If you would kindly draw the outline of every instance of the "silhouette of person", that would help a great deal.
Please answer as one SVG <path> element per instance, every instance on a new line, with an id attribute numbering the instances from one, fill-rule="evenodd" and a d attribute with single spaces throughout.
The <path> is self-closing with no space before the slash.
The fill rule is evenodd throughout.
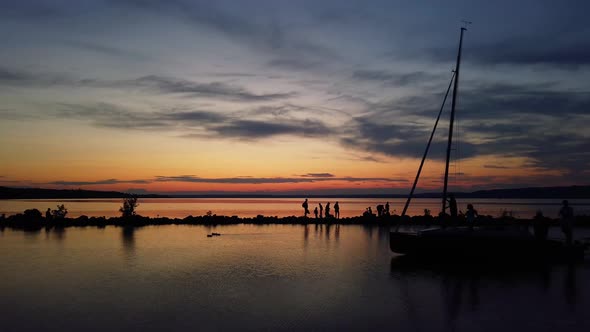
<path id="1" fill-rule="evenodd" d="M 52 219 L 51 210 L 49 207 L 46 211 L 45 216 L 45 217 L 48 221 Z"/>
<path id="2" fill-rule="evenodd" d="M 451 218 L 456 219 L 458 214 L 457 213 L 457 203 L 454 194 L 450 194 L 448 199 L 449 205 L 450 214 Z"/>
<path id="3" fill-rule="evenodd" d="M 330 202 L 326 203 L 325 210 L 325 216 L 326 218 L 330 218 L 331 217 L 330 212 L 330 203 L 328 203 Z"/>
<path id="4" fill-rule="evenodd" d="M 306 200 L 302 203 L 302 207 L 304 208 L 304 215 L 306 218 L 309 213 L 310 213 L 308 209 L 308 199 L 304 199 Z"/>
<path id="5" fill-rule="evenodd" d="M 376 210 L 377 208 L 377 216 L 379 216 L 379 217 L 383 215 L 384 207 L 382 204 L 378 204 L 380 205 L 377 205 Z"/>
<path id="6" fill-rule="evenodd" d="M 573 209 L 569 204 L 568 200 L 563 200 L 561 208 L 559 212 L 561 227 L 562 231 L 566 237 L 566 244 L 571 247 L 573 240 L 573 224 L 574 220 Z"/>
<path id="7" fill-rule="evenodd" d="M 385 207 L 385 212 L 383 212 L 387 215 L 390 215 L 390 207 L 389 202 L 386 202 Z"/>
<path id="8" fill-rule="evenodd" d="M 321 203 L 319 203 L 319 218 L 322 219 L 323 217 L 323 207 Z"/>
<path id="9" fill-rule="evenodd" d="M 339 204 L 337 201 L 334 206 L 334 210 L 335 218 L 338 219 L 339 219 L 340 213 L 339 215 L 340 206 L 339 208 Z"/>
<path id="10" fill-rule="evenodd" d="M 475 220 L 478 216 L 478 214 L 477 210 L 475 210 L 472 204 L 468 204 L 467 206 L 466 219 L 469 226 L 469 227 L 473 227 L 475 222 Z"/>
<path id="11" fill-rule="evenodd" d="M 318 217 L 318 209 L 316 206 L 314 210 L 315 219 L 319 218 Z"/>
<path id="12" fill-rule="evenodd" d="M 371 207 L 368 207 L 368 211 L 369 215 L 371 215 L 372 217 L 373 213 Z"/>

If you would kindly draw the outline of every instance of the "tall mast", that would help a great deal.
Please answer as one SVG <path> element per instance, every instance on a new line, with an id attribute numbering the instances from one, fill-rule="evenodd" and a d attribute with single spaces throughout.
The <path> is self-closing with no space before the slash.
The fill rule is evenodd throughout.
<path id="1" fill-rule="evenodd" d="M 446 214 L 447 201 L 447 197 L 448 177 L 450 156 L 452 141 L 453 129 L 455 113 L 457 92 L 458 92 L 458 88 L 460 69 L 461 56 L 463 35 L 466 29 L 465 27 L 461 27 L 459 48 L 456 62 L 455 75 L 452 100 L 451 115 L 449 131 L 447 148 L 446 155 L 446 161 L 444 181 L 444 185 L 442 203 L 442 212 Z"/>
<path id="2" fill-rule="evenodd" d="M 428 142 L 425 149 L 422 159 L 420 164 L 412 187 L 407 199 L 401 215 L 402 217 L 406 215 L 407 210 L 411 201 L 421 173 L 426 158 L 438 124 L 445 105 L 455 77 L 455 73 L 454 70 L 447 89 L 441 106 L 436 120 Z"/>

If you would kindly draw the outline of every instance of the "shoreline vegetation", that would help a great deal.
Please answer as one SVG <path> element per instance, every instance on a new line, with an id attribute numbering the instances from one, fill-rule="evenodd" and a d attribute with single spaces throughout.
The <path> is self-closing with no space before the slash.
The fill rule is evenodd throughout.
<path id="1" fill-rule="evenodd" d="M 338 218 L 318 218 L 298 216 L 279 217 L 259 215 L 251 218 L 245 217 L 216 215 L 208 213 L 202 216 L 194 216 L 190 215 L 184 218 L 148 217 L 137 215 L 128 215 L 124 217 L 96 217 L 80 216 L 75 218 L 59 217 L 43 217 L 39 210 L 34 209 L 13 215 L 0 217 L 0 230 L 7 228 L 16 230 L 33 231 L 44 229 L 72 227 L 100 227 L 113 226 L 133 228 L 147 226 L 172 225 L 204 225 L 211 226 L 245 224 L 262 225 L 284 224 L 299 225 L 319 224 L 332 225 L 393 226 L 397 225 L 412 226 L 430 226 L 435 227 L 441 225 L 441 217 L 427 215 L 407 217 L 396 215 L 375 216 L 377 215 Z M 474 226 L 505 227 L 511 226 L 526 227 L 533 226 L 538 223 L 542 223 L 548 226 L 559 226 L 559 219 L 540 217 L 529 219 L 521 219 L 508 215 L 500 217 L 479 216 Z M 590 227 L 590 216 L 575 216 L 575 227 Z M 463 216 L 459 216 L 456 220 L 444 222 L 446 226 L 464 226 L 468 224 Z"/>

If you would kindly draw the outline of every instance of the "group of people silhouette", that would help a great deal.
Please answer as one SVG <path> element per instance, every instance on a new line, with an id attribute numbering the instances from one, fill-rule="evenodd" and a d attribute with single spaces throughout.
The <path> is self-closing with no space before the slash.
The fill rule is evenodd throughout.
<path id="1" fill-rule="evenodd" d="M 376 217 L 389 216 L 390 214 L 390 207 L 389 202 L 386 202 L 386 205 L 380 204 L 376 206 L 377 213 Z M 364 213 L 363 212 L 363 216 L 368 217 L 372 217 L 376 215 L 373 212 L 371 207 L 367 207 Z"/>
<path id="2" fill-rule="evenodd" d="M 334 212 L 333 216 L 330 212 L 331 211 L 330 202 L 327 202 L 325 208 L 320 202 L 314 209 L 314 214 L 316 219 L 318 218 L 334 218 L 339 219 L 340 215 L 340 209 L 339 202 L 336 202 L 333 207 L 334 208 Z M 304 199 L 306 200 L 301 204 L 304 209 L 304 216 L 307 217 L 309 213 L 310 215 L 308 199 Z M 318 209 L 319 206 L 319 211 Z"/>
<path id="3" fill-rule="evenodd" d="M 333 216 L 331 213 L 331 209 L 330 202 L 326 203 L 325 207 L 320 203 L 315 207 L 313 211 L 315 218 L 332 218 L 340 219 L 340 206 L 338 201 L 333 205 L 334 212 Z M 385 205 L 381 204 L 376 207 L 378 217 L 390 215 L 390 205 L 387 201 Z M 308 199 L 304 199 L 306 200 L 302 203 L 302 207 L 304 210 L 304 216 L 307 217 L 310 213 L 309 208 L 309 204 Z M 368 207 L 363 214 L 363 216 L 375 216 L 372 211 L 371 207 Z"/>
<path id="4" fill-rule="evenodd" d="M 449 209 L 451 219 L 456 219 L 458 216 L 458 211 L 457 202 L 455 197 L 454 194 L 449 194 L 447 201 Z M 468 204 L 466 213 L 464 215 L 468 225 L 472 226 L 476 219 L 479 215 L 477 211 L 472 204 Z"/>

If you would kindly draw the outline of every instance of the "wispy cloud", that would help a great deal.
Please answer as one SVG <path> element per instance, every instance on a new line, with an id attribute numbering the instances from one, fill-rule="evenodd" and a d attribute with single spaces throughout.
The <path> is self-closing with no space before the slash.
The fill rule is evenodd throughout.
<path id="1" fill-rule="evenodd" d="M 89 105 L 61 104 L 57 112 L 50 114 L 46 113 L 45 116 L 57 116 L 61 118 L 88 121 L 95 126 L 120 129 L 155 130 L 164 130 L 173 131 L 187 138 L 193 137 L 203 139 L 239 139 L 254 140 L 284 135 L 302 137 L 310 137 L 329 136 L 333 134 L 334 130 L 319 120 L 309 119 L 297 119 L 285 117 L 275 117 L 257 120 L 245 120 L 240 117 L 249 116 L 248 112 L 243 113 L 233 113 L 228 115 L 217 112 L 200 110 L 167 112 L 163 111 L 146 112 L 132 111 L 116 105 L 104 103 Z M 0 112 L 0 118 L 4 114 Z"/>
<path id="2" fill-rule="evenodd" d="M 498 165 L 486 164 L 482 166 L 483 168 L 494 169 L 512 169 L 513 167 Z"/>
<path id="3" fill-rule="evenodd" d="M 175 77 L 167 77 L 155 75 L 149 75 L 127 80 L 103 80 L 91 78 L 75 78 L 70 75 L 27 71 L 0 67 L 0 84 L 18 87 L 38 87 L 61 86 L 95 88 L 125 89 L 132 90 L 143 89 L 150 94 L 156 93 L 177 95 L 183 97 L 199 97 L 220 100 L 244 102 L 267 102 L 288 99 L 297 95 L 293 92 L 254 93 L 243 87 L 233 84 L 229 84 L 222 82 L 197 82 Z"/>
<path id="4" fill-rule="evenodd" d="M 134 179 L 128 180 L 114 179 L 110 179 L 91 181 L 84 181 L 62 180 L 49 182 L 44 184 L 50 185 L 63 186 L 91 186 L 102 185 L 125 184 L 148 184 L 158 182 L 172 182 L 195 183 L 224 184 L 275 184 L 298 183 L 308 183 L 332 181 L 338 182 L 359 183 L 373 182 L 394 183 L 406 183 L 407 179 L 397 178 L 369 177 L 352 177 L 348 176 L 342 177 L 337 177 L 328 173 L 308 173 L 310 174 L 294 177 L 259 177 L 245 176 L 218 178 L 210 178 L 191 175 L 163 176 L 156 176 L 150 179 Z M 10 181 L 2 179 L 2 182 L 10 182 Z"/>
<path id="5" fill-rule="evenodd" d="M 423 86 L 425 85 L 438 84 L 452 75 L 444 75 L 419 71 L 404 73 L 396 73 L 386 70 L 363 69 L 354 71 L 352 75 L 353 80 L 362 81 L 376 82 L 391 86 L 400 86 L 404 87 L 411 86 Z"/>
<path id="6" fill-rule="evenodd" d="M 179 94 L 190 97 L 208 97 L 238 101 L 247 102 L 253 102 L 270 101 L 289 98 L 296 95 L 293 93 L 277 93 L 257 94 L 240 87 L 220 82 L 203 83 L 199 83 L 177 78 L 157 76 L 158 75 L 149 75 L 131 81 L 123 82 L 114 82 L 117 84 L 149 88 L 162 93 Z"/>
<path id="7" fill-rule="evenodd" d="M 334 176 L 333 174 L 329 173 L 309 173 L 305 174 L 299 175 L 300 177 L 311 178 L 333 178 Z"/>
<path id="8" fill-rule="evenodd" d="M 179 176 L 157 176 L 155 181 L 160 182 L 178 182 L 201 183 L 213 183 L 236 184 L 270 184 L 293 183 L 306 183 L 332 181 L 361 182 L 406 182 L 406 179 L 385 178 L 357 177 L 271 177 L 267 178 L 253 177 L 242 177 L 220 178 L 203 178 L 191 175 L 183 175 Z"/>
<path id="9" fill-rule="evenodd" d="M 270 137 L 280 135 L 290 135 L 304 137 L 313 137 L 326 136 L 331 134 L 333 131 L 320 121 L 307 119 L 305 120 L 277 120 L 271 121 L 235 120 L 226 124 L 218 125 L 213 125 L 207 128 L 209 130 L 223 137 L 236 137 L 254 139 Z"/>
<path id="10" fill-rule="evenodd" d="M 129 6 L 133 8 L 151 12 L 156 12 L 160 15 L 167 15 L 184 21 L 195 26 L 199 30 L 206 28 L 218 33 L 253 50 L 268 54 L 273 54 L 275 58 L 275 64 L 284 65 L 296 65 L 335 58 L 339 55 L 320 44 L 311 42 L 311 38 L 301 38 L 288 29 L 277 19 L 272 6 L 268 7 L 263 3 L 257 3 L 260 11 L 266 11 L 267 15 L 261 16 L 256 20 L 248 19 L 244 12 L 249 12 L 247 7 L 240 11 L 231 10 L 222 4 L 208 1 L 194 1 L 188 2 L 180 0 L 154 1 L 116 0 L 111 2 L 117 6 Z"/>
<path id="11" fill-rule="evenodd" d="M 583 66 L 590 64 L 590 44 L 585 40 L 568 41 L 563 35 L 557 35 L 554 33 L 549 33 L 549 35 L 545 34 L 526 38 L 518 37 L 487 43 L 479 43 L 468 47 L 469 56 L 465 60 L 474 63 L 484 65 L 502 65 L 523 66 L 540 65 L 574 69 Z M 456 49 L 450 47 L 433 49 L 426 52 L 433 60 L 449 62 L 453 60 L 456 55 Z M 558 42 L 547 42 L 552 40 Z"/>
<path id="12" fill-rule="evenodd" d="M 87 41 L 73 40 L 66 40 L 61 42 L 64 45 L 74 48 L 80 49 L 97 53 L 103 55 L 118 57 L 124 57 L 130 59 L 134 61 L 141 61 L 150 59 L 150 57 L 140 52 L 136 52 L 131 50 L 97 43 Z"/>
<path id="13" fill-rule="evenodd" d="M 63 180 L 46 183 L 51 185 L 66 186 L 78 186 L 99 185 L 107 185 L 127 183 L 140 184 L 146 184 L 152 182 L 149 180 L 128 180 L 108 179 L 103 180 L 93 181 L 65 181 Z"/>

